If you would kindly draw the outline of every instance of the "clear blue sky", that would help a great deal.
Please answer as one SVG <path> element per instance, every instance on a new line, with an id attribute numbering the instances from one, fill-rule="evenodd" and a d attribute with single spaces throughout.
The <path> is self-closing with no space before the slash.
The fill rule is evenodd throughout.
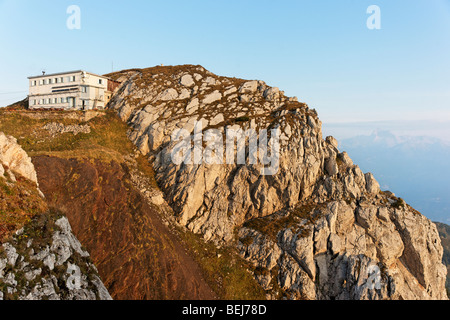
<path id="1" fill-rule="evenodd" d="M 278 86 L 290 96 L 297 96 L 318 111 L 323 122 L 422 119 L 450 121 L 450 0 L 351 0 L 265 1 L 235 0 L 131 1 L 0 0 L 0 106 L 26 96 L 27 76 L 39 74 L 43 69 L 49 73 L 79 69 L 101 74 L 110 72 L 113 61 L 115 70 L 158 65 L 200 64 L 216 74 L 251 79 L 261 79 L 273 86 Z M 74 4 L 81 8 L 81 30 L 70 30 L 66 27 L 67 7 Z M 381 10 L 381 30 L 369 30 L 366 26 L 368 5 L 377 4 Z"/>

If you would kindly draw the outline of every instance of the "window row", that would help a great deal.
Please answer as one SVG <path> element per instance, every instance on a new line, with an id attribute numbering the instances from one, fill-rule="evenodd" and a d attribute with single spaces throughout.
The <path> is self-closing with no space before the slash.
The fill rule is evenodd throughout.
<path id="1" fill-rule="evenodd" d="M 76 76 L 69 76 L 67 77 L 61 77 L 44 79 L 36 80 L 32 80 L 31 82 L 31 86 L 36 86 L 56 84 L 65 83 L 75 82 L 76 80 Z"/>
<path id="2" fill-rule="evenodd" d="M 62 98 L 56 98 L 38 99 L 33 99 L 32 104 L 33 105 L 42 105 L 59 104 L 69 103 L 69 98 L 64 98 L 64 97 Z M 83 104 L 85 105 L 89 105 L 89 101 L 87 100 L 83 100 Z"/>
<path id="3" fill-rule="evenodd" d="M 33 101 L 33 105 L 42 105 L 53 104 L 66 103 L 68 102 L 67 98 L 48 98 L 46 99 L 37 99 L 39 100 L 34 99 Z"/>

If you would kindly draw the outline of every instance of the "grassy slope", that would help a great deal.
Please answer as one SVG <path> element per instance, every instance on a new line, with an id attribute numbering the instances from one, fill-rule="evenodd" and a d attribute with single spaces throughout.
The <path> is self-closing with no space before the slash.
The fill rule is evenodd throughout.
<path id="1" fill-rule="evenodd" d="M 88 121 L 70 119 L 69 114 L 82 116 L 83 112 L 49 112 L 47 119 L 45 113 L 28 111 L 11 111 L 1 110 L 0 115 L 0 132 L 16 137 L 19 143 L 30 156 L 48 155 L 67 159 L 72 158 L 92 161 L 96 159 L 108 163 L 112 160 L 123 163 L 123 157 L 134 152 L 135 148 L 126 136 L 128 128 L 112 111 L 105 111 L 103 115 Z M 178 229 L 177 234 L 201 268 L 205 278 L 221 299 L 264 299 L 264 292 L 252 277 L 245 269 L 252 269 L 246 262 L 239 257 L 233 249 L 217 249 L 214 245 L 206 244 L 202 239 L 183 230 Z M 78 124 L 88 124 L 91 128 L 91 134 L 81 133 L 75 136 L 71 133 L 61 134 L 53 137 L 42 127 L 46 124 L 53 122 L 61 123 L 65 125 Z M 154 171 L 144 157 L 139 157 L 137 161 L 139 169 L 148 176 Z"/>
<path id="2" fill-rule="evenodd" d="M 33 217 L 37 216 L 46 212 L 48 208 L 45 202 L 39 194 L 34 183 L 16 174 L 16 182 L 14 182 L 6 175 L 6 179 L 0 178 L 0 244 L 14 232 L 18 230 L 31 221 Z"/>
<path id="3" fill-rule="evenodd" d="M 48 155 L 66 158 L 94 158 L 104 160 L 117 160 L 119 163 L 123 161 L 123 156 L 132 152 L 133 148 L 132 144 L 127 140 L 126 133 L 127 129 L 126 125 L 118 120 L 112 112 L 104 112 L 103 116 L 95 118 L 87 122 L 91 128 L 91 133 L 87 134 L 81 133 L 76 136 L 70 133 L 52 137 L 46 130 L 41 128 L 46 124 L 52 122 L 61 123 L 65 125 L 78 124 L 86 124 L 75 119 L 64 118 L 64 113 L 58 112 L 60 119 L 35 119 L 26 115 L 33 115 L 33 112 L 14 112 L 2 111 L 0 114 L 0 131 L 17 138 L 18 142 L 27 153 L 31 156 L 44 155 Z M 82 113 L 78 112 L 71 113 L 81 117 Z"/>

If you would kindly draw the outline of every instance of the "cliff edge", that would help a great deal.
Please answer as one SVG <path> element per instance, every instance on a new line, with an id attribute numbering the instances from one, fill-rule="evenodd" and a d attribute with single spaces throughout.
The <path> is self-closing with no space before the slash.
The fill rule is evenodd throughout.
<path id="1" fill-rule="evenodd" d="M 236 247 L 242 256 L 254 265 L 251 272 L 265 290 L 268 298 L 313 299 L 447 299 L 445 287 L 446 269 L 442 263 L 443 250 L 436 226 L 425 217 L 391 193 L 381 191 L 373 174 L 362 172 L 346 153 L 339 150 L 337 141 L 332 137 L 323 138 L 321 124 L 316 111 L 294 98 L 286 97 L 282 91 L 263 82 L 216 76 L 202 67 L 189 65 L 128 70 L 108 75 L 123 83 L 108 105 L 131 127 L 129 138 L 152 163 L 156 173 L 156 179 L 179 224 L 217 244 Z M 229 132 L 245 132 L 271 149 L 258 159 L 250 139 L 232 149 L 237 154 L 243 150 L 240 161 L 221 149 Z M 174 161 L 174 153 L 178 148 L 184 151 L 178 161 Z"/>

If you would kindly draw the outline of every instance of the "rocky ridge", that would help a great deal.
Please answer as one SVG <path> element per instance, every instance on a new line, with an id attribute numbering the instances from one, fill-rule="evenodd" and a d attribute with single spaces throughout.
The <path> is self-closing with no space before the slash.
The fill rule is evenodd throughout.
<path id="1" fill-rule="evenodd" d="M 219 244 L 236 246 L 244 257 L 254 265 L 253 275 L 267 291 L 268 298 L 315 299 L 446 299 L 445 283 L 446 270 L 442 263 L 443 252 L 436 226 L 415 210 L 390 193 L 382 191 L 371 173 L 364 174 L 345 152 L 339 151 L 337 141 L 330 136 L 323 140 L 320 121 L 317 112 L 295 98 L 286 97 L 283 92 L 262 82 L 216 76 L 200 66 L 179 66 L 130 70 L 110 75 L 123 83 L 111 100 L 110 105 L 131 128 L 129 136 L 142 153 L 148 155 L 153 164 L 158 182 L 179 223 L 193 232 Z M 224 134 L 228 128 L 247 130 L 278 129 L 280 133 L 279 170 L 273 175 L 263 175 L 264 164 L 228 165 L 172 163 L 171 154 L 177 142 L 170 139 L 176 128 L 190 132 L 193 141 L 204 137 L 194 131 L 195 122 L 202 120 L 202 130 L 215 129 Z"/>

